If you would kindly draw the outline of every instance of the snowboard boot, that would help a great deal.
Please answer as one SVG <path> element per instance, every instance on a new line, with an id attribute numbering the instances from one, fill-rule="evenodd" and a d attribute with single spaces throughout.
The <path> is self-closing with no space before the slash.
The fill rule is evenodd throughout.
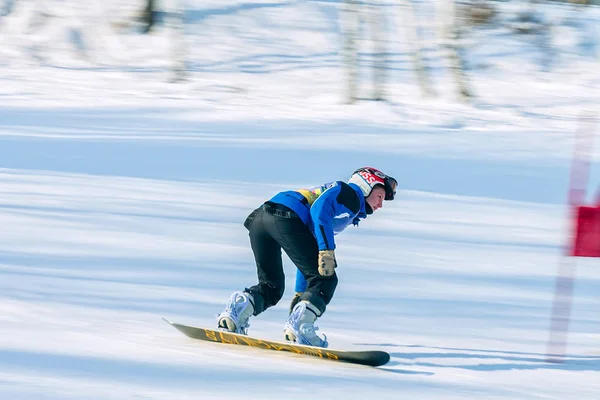
<path id="1" fill-rule="evenodd" d="M 320 347 L 326 348 L 328 345 L 325 334 L 323 338 L 318 336 L 315 332 L 319 328 L 314 326 L 314 323 L 320 315 L 319 311 L 314 305 L 307 301 L 303 300 L 296 304 L 285 325 L 284 331 L 285 339 L 291 342 L 298 344 Z"/>
<path id="2" fill-rule="evenodd" d="M 232 294 L 225 310 L 217 316 L 218 324 L 218 328 L 234 333 L 246 335 L 249 324 L 249 320 L 254 311 L 254 298 L 250 293 L 237 291 Z"/>

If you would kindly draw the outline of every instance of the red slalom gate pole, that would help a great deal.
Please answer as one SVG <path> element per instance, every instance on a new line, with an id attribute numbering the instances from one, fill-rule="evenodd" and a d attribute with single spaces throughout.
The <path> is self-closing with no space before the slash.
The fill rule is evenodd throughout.
<path id="1" fill-rule="evenodd" d="M 558 266 L 552 310 L 549 338 L 547 349 L 547 362 L 563 362 L 566 352 L 572 305 L 573 289 L 576 273 L 576 258 L 573 254 L 574 233 L 577 227 L 577 208 L 583 204 L 585 200 L 589 177 L 589 167 L 594 141 L 594 128 L 596 120 L 596 115 L 588 110 L 580 113 L 571 168 L 568 196 L 567 227 L 566 239 Z"/>

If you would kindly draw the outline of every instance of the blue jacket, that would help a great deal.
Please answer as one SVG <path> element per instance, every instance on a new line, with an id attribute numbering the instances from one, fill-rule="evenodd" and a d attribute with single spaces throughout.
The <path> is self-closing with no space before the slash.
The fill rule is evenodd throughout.
<path id="1" fill-rule="evenodd" d="M 292 209 L 309 228 L 317 240 L 319 250 L 335 249 L 334 235 L 341 232 L 351 224 L 358 225 L 359 221 L 367 216 L 365 209 L 365 199 L 359 187 L 353 183 L 348 183 L 337 181 L 307 189 L 303 189 L 295 191 L 285 191 L 277 194 L 269 201 L 284 205 Z"/>
<path id="2" fill-rule="evenodd" d="M 337 181 L 306 189 L 302 189 L 295 191 L 285 191 L 277 194 L 269 201 L 287 206 L 294 211 L 309 228 L 317 240 L 318 250 L 335 249 L 334 235 L 342 231 L 351 224 L 357 226 L 360 220 L 367 217 L 364 194 L 356 184 Z M 296 275 L 295 292 L 302 292 L 306 291 L 307 283 L 299 268 Z"/>

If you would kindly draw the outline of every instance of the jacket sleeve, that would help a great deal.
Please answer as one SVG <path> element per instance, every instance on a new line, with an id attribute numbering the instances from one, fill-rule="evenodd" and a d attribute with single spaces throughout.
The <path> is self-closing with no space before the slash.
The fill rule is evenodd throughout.
<path id="1" fill-rule="evenodd" d="M 334 250 L 335 246 L 333 224 L 333 220 L 336 215 L 347 213 L 347 217 L 353 216 L 357 214 L 360 207 L 360 202 L 355 191 L 345 183 L 340 181 L 322 193 L 312 206 L 310 210 L 311 217 L 314 224 L 314 233 L 318 246 L 318 250 Z"/>

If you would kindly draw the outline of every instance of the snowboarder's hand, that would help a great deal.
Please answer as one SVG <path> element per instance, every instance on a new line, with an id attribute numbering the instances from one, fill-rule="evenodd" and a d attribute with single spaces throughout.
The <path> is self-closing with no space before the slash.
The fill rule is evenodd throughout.
<path id="1" fill-rule="evenodd" d="M 318 258 L 318 271 L 321 276 L 331 276 L 335 273 L 335 269 L 337 266 L 337 262 L 336 262 L 334 250 L 320 250 Z"/>

